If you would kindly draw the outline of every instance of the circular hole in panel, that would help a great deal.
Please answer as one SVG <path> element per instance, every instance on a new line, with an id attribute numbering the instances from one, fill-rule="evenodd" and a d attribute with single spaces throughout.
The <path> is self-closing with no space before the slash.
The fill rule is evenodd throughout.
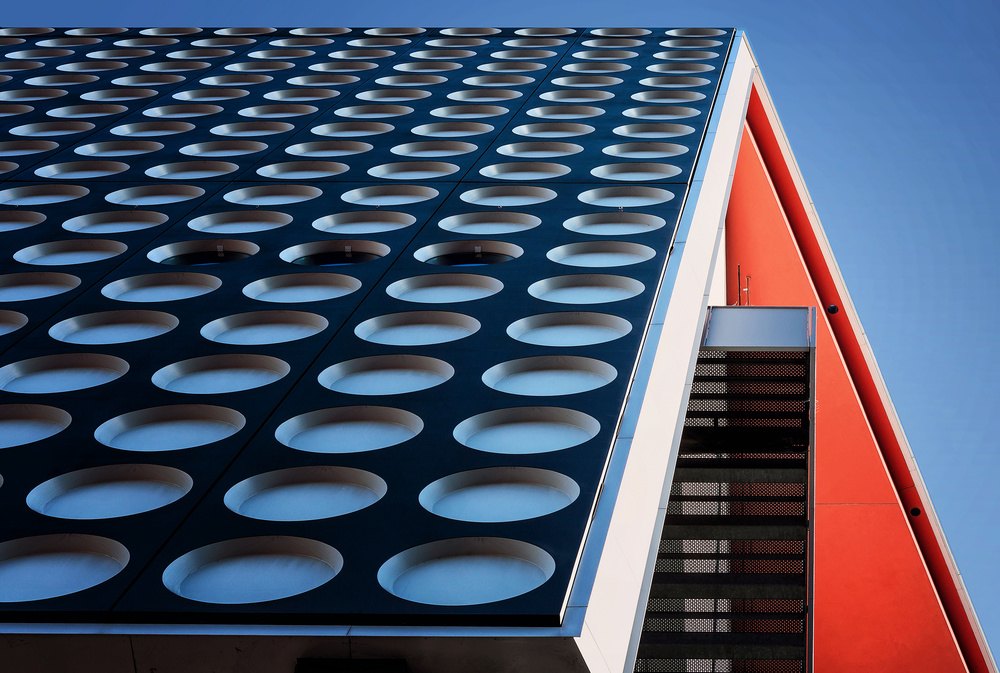
<path id="1" fill-rule="evenodd" d="M 682 155 L 689 151 L 687 147 L 678 144 L 657 142 L 634 142 L 632 143 L 625 143 L 608 146 L 603 149 L 603 153 L 614 157 L 631 158 L 667 158 Z"/>
<path id="2" fill-rule="evenodd" d="M 93 61 L 63 64 L 57 67 L 58 70 L 66 72 L 104 72 L 123 68 L 127 67 L 127 63 L 120 61 Z"/>
<path id="3" fill-rule="evenodd" d="M 499 147 L 496 151 L 501 155 L 525 158 L 549 158 L 569 156 L 583 151 L 583 147 L 577 144 L 557 142 L 519 142 Z"/>
<path id="4" fill-rule="evenodd" d="M 68 413 L 55 407 L 32 404 L 0 404 L 0 449 L 24 445 L 39 441 L 54 436 L 70 425 L 71 417 Z"/>
<path id="5" fill-rule="evenodd" d="M 186 394 L 220 394 L 255 389 L 279 380 L 288 374 L 290 367 L 282 360 L 269 356 L 250 354 L 218 354 L 180 361 L 159 369 L 152 376 L 152 383 L 163 390 Z"/>
<path id="6" fill-rule="evenodd" d="M 198 273 L 174 272 L 171 273 L 146 274 L 113 281 L 102 288 L 102 294 L 110 299 L 129 302 L 151 302 L 174 301 L 200 296 L 213 291 L 221 286 L 221 281 L 213 276 Z"/>
<path id="7" fill-rule="evenodd" d="M 267 149 L 268 145 L 259 141 L 239 140 L 226 141 L 226 140 L 190 144 L 183 147 L 179 150 L 181 154 L 189 156 L 216 157 L 241 156 L 260 152 Z"/>
<path id="8" fill-rule="evenodd" d="M 141 66 L 141 70 L 149 72 L 184 72 L 202 69 L 210 67 L 210 63 L 203 61 L 168 61 L 146 64 Z"/>
<path id="9" fill-rule="evenodd" d="M 472 449 L 495 454 L 527 454 L 544 453 L 566 449 L 579 445 L 595 437 L 600 430 L 600 422 L 586 414 L 570 409 L 555 407 L 518 407 L 495 410 L 476 415 L 459 423 L 452 433 L 458 442 Z"/>
<path id="10" fill-rule="evenodd" d="M 530 592 L 545 583 L 555 571 L 555 562 L 549 554 L 536 546 L 516 540 L 492 537 L 443 539 L 414 547 L 394 556 L 380 567 L 377 577 L 382 587 L 395 596 L 415 603 L 450 606 L 476 605 L 504 600 Z"/>
<path id="11" fill-rule="evenodd" d="M 475 300 L 494 295 L 504 288 L 502 282 L 491 277 L 474 274 L 454 273 L 452 274 L 436 274 L 412 277 L 393 282 L 386 289 L 387 294 L 400 300 L 418 303 L 455 303 Z"/>
<path id="12" fill-rule="evenodd" d="M 466 49 L 431 49 L 416 51 L 408 54 L 409 57 L 417 59 L 427 59 L 431 60 L 440 59 L 447 60 L 454 59 L 456 60 L 475 56 L 476 52 Z"/>
<path id="13" fill-rule="evenodd" d="M 570 173 L 569 167 L 558 163 L 527 161 L 495 164 L 481 168 L 479 173 L 485 177 L 506 180 L 540 180 L 559 177 Z"/>
<path id="14" fill-rule="evenodd" d="M 642 86 L 666 88 L 688 88 L 709 85 L 712 81 L 706 78 L 690 76 L 672 76 L 668 75 L 645 78 L 639 81 Z"/>
<path id="15" fill-rule="evenodd" d="M 296 180 L 315 179 L 330 177 L 346 172 L 349 168 L 346 164 L 336 162 L 322 161 L 295 161 L 272 164 L 257 169 L 257 174 L 266 177 L 280 179 Z"/>
<path id="16" fill-rule="evenodd" d="M 369 104 L 367 105 L 349 106 L 335 110 L 334 113 L 339 116 L 363 119 L 372 119 L 387 118 L 406 115 L 412 113 L 414 109 L 407 106 L 386 104 Z"/>
<path id="17" fill-rule="evenodd" d="M 233 72 L 246 73 L 259 73 L 276 72 L 287 69 L 294 68 L 295 64 L 285 61 L 255 61 L 253 62 L 244 62 L 229 64 L 225 65 L 225 69 Z"/>
<path id="18" fill-rule="evenodd" d="M 350 32 L 350 28 L 338 27 L 305 27 L 301 28 L 295 28 L 290 31 L 293 35 L 316 36 L 332 36 L 341 35 Z"/>
<path id="19" fill-rule="evenodd" d="M 641 40 L 626 38 L 601 38 L 582 41 L 582 45 L 591 48 L 632 48 L 645 46 L 645 42 Z"/>
<path id="20" fill-rule="evenodd" d="M 666 31 L 667 36 L 682 37 L 713 37 L 728 34 L 725 30 L 710 28 L 681 28 Z"/>
<path id="21" fill-rule="evenodd" d="M 180 83 L 186 79 L 182 75 L 167 74 L 146 74 L 144 75 L 138 75 L 121 77 L 112 80 L 112 84 L 129 87 L 138 87 L 161 86 Z"/>
<path id="22" fill-rule="evenodd" d="M 373 473 L 353 468 L 317 465 L 283 469 L 257 475 L 241 481 L 228 490 L 223 500 L 229 509 L 245 517 L 269 521 L 310 521 L 340 516 L 366 508 L 381 499 L 387 491 L 386 482 Z"/>
<path id="23" fill-rule="evenodd" d="M 523 96 L 521 92 L 508 89 L 480 89 L 478 90 L 465 90 L 449 93 L 447 97 L 452 100 L 474 103 L 484 103 L 511 100 Z"/>
<path id="24" fill-rule="evenodd" d="M 120 358 L 96 353 L 78 353 L 41 356 L 20 361 L 0 367 L 0 390 L 8 392 L 33 394 L 56 393 L 86 389 L 107 383 L 123 376 L 129 369 L 128 363 Z"/>
<path id="25" fill-rule="evenodd" d="M 0 142 L 0 156 L 16 156 L 27 155 L 51 151 L 58 148 L 59 144 L 53 141 L 41 140 L 18 140 L 10 141 Z"/>
<path id="26" fill-rule="evenodd" d="M 576 312 L 562 312 L 533 315 L 516 321 L 506 328 L 507 334 L 515 340 L 535 345 L 561 347 L 571 347 L 604 343 L 618 339 L 630 333 L 633 326 L 628 321 L 616 316 L 598 313 Z"/>
<path id="27" fill-rule="evenodd" d="M 75 153 L 85 156 L 104 157 L 133 156 L 158 151 L 165 146 L 161 143 L 153 141 L 125 140 L 121 141 L 107 141 L 88 144 L 75 148 Z"/>
<path id="28" fill-rule="evenodd" d="M 413 438 L 423 430 L 423 422 L 417 415 L 400 409 L 376 406 L 349 406 L 321 409 L 296 416 L 279 425 L 275 432 L 275 437 L 280 443 L 293 449 L 314 453 L 335 454 L 366 452 L 393 446 Z"/>
<path id="29" fill-rule="evenodd" d="M 558 472 L 528 467 L 505 466 L 473 470 L 452 474 L 431 483 L 419 493 L 419 502 L 424 508 L 436 515 L 455 520 L 482 523 L 521 521 L 546 515 L 561 510 L 574 502 L 580 494 L 580 487 L 574 480 Z"/>
<path id="30" fill-rule="evenodd" d="M 238 114 L 242 116 L 260 118 L 283 118 L 301 116 L 317 112 L 319 109 L 314 106 L 302 104 L 273 104 L 271 105 L 264 105 L 254 106 L 240 110 Z"/>
<path id="31" fill-rule="evenodd" d="M 40 177 L 56 179 L 82 179 L 104 177 L 117 174 L 128 170 L 129 165 L 121 162 L 95 160 L 97 161 L 78 161 L 53 164 L 36 169 L 34 173 Z"/>
<path id="32" fill-rule="evenodd" d="M 495 211 L 468 213 L 462 213 L 444 218 L 438 224 L 444 230 L 467 235 L 495 235 L 515 233 L 531 229 L 541 224 L 541 219 L 535 216 L 516 212 L 499 210 Z"/>
<path id="33" fill-rule="evenodd" d="M 670 39 L 659 42 L 660 46 L 673 49 L 712 48 L 722 46 L 723 42 L 718 40 L 701 38 L 684 38 L 680 39 Z"/>
<path id="34" fill-rule="evenodd" d="M 379 101 L 383 102 L 392 101 L 409 101 L 422 99 L 431 96 L 430 92 L 417 89 L 378 89 L 374 90 L 364 91 L 357 94 L 357 98 L 368 101 Z"/>
<path id="35" fill-rule="evenodd" d="M 11 333 L 27 324 L 28 320 L 27 316 L 15 311 L 5 310 L 0 310 L 0 336 Z"/>
<path id="36" fill-rule="evenodd" d="M 264 98 L 269 100 L 284 101 L 314 101 L 330 99 L 340 96 L 339 92 L 325 88 L 305 88 L 303 89 L 291 89 L 272 91 L 265 94 Z"/>
<path id="37" fill-rule="evenodd" d="M 187 201 L 201 196 L 206 192 L 203 188 L 190 185 L 143 185 L 145 186 L 130 187 L 112 192 L 105 197 L 106 201 L 120 205 L 133 206 L 158 205 Z"/>
<path id="38" fill-rule="evenodd" d="M 368 174 L 374 177 L 397 180 L 418 180 L 429 179 L 451 175 L 459 170 L 459 166 L 444 162 L 420 161 L 412 161 L 408 162 L 398 162 L 378 165 L 368 169 Z"/>
<path id="39" fill-rule="evenodd" d="M 514 34 L 525 36 L 549 37 L 550 36 L 565 36 L 572 35 L 576 33 L 574 29 L 558 27 L 535 27 L 531 28 L 524 28 L 516 30 Z"/>
<path id="40" fill-rule="evenodd" d="M 413 74 L 409 75 L 394 75 L 382 77 L 375 80 L 377 84 L 385 86 L 430 86 L 440 84 L 449 80 L 445 77 L 437 75 L 421 74 Z M 423 65 L 428 67 L 422 69 L 434 72 L 448 69 L 440 67 L 445 63 L 439 63 L 417 64 L 401 64 L 410 66 Z M 400 66 L 396 66 L 396 69 L 404 69 Z"/>
<path id="41" fill-rule="evenodd" d="M 444 361 L 429 357 L 407 354 L 396 354 L 365 357 L 344 361 L 323 370 L 318 376 L 318 381 L 321 386 L 337 392 L 355 395 L 391 395 L 408 393 L 428 389 L 444 383 L 454 375 L 454 368 Z"/>
<path id="42" fill-rule="evenodd" d="M 653 64 L 646 67 L 648 71 L 661 74 L 676 75 L 682 75 L 694 73 L 703 73 L 715 70 L 715 66 L 703 63 L 685 62 L 672 62 L 668 63 L 663 63 Z M 705 94 L 699 94 L 703 98 Z M 689 94 L 694 92 L 685 92 Z"/>
<path id="43" fill-rule="evenodd" d="M 94 124 L 89 122 L 75 121 L 56 121 L 54 122 L 41 122 L 26 124 L 9 129 L 10 134 L 18 136 L 51 137 L 75 134 L 89 131 L 95 128 Z"/>
<path id="44" fill-rule="evenodd" d="M 248 233 L 267 231 L 281 227 L 291 223 L 293 218 L 285 213 L 280 212 L 255 209 L 256 210 L 233 211 L 214 213 L 197 217 L 188 222 L 188 227 L 196 231 L 221 234 Z"/>
<path id="45" fill-rule="evenodd" d="M 231 36 L 263 35 L 273 33 L 277 29 L 269 27 L 231 27 L 229 28 L 222 28 L 215 31 L 216 35 Z"/>
<path id="46" fill-rule="evenodd" d="M 1 118 L 23 114 L 30 112 L 34 109 L 32 106 L 21 104 L 0 104 L 0 118 Z M 68 115 L 54 114 L 53 113 L 66 108 L 61 108 L 49 112 L 48 115 L 59 117 Z M 83 107 L 81 106 L 73 106 L 76 107 Z"/>
<path id="47" fill-rule="evenodd" d="M 18 164 L 12 162 L 4 161 L 0 161 L 0 174 L 6 173 L 15 170 L 18 166 Z M 0 230 L 2 230 L 2 225 L 0 225 Z"/>
<path id="48" fill-rule="evenodd" d="M 393 147 L 390 151 L 394 154 L 402 156 L 421 157 L 441 157 L 461 155 L 478 150 L 477 146 L 471 143 L 456 141 L 423 141 L 421 142 L 407 143 Z"/>
<path id="49" fill-rule="evenodd" d="M 412 346 L 445 343 L 464 338 L 478 331 L 481 326 L 480 322 L 472 317 L 457 313 L 437 311 L 412 311 L 378 316 L 360 323 L 353 332 L 360 338 L 373 343 L 398 346 Z"/>
<path id="50" fill-rule="evenodd" d="M 651 30 L 643 28 L 633 28 L 618 27 L 614 28 L 600 28 L 592 30 L 591 34 L 604 37 L 639 37 L 651 34 Z"/>
<path id="51" fill-rule="evenodd" d="M 189 122 L 171 121 L 156 121 L 152 122 L 140 122 L 127 124 L 115 127 L 111 129 L 111 133 L 119 136 L 152 137 L 171 135 L 187 132 L 192 130 L 196 127 Z"/>
<path id="52" fill-rule="evenodd" d="M 0 232 L 12 231 L 30 227 L 45 221 L 46 216 L 39 212 L 24 210 L 13 210 L 11 211 L 0 211 Z"/>
<path id="53" fill-rule="evenodd" d="M 671 192 L 660 188 L 636 186 L 621 187 L 605 187 L 585 191 L 577 196 L 580 201 L 592 205 L 617 208 L 650 206 L 668 202 L 676 196 Z"/>
<path id="54" fill-rule="evenodd" d="M 377 37 L 373 38 L 362 38 L 350 40 L 346 43 L 350 46 L 359 47 L 389 47 L 402 46 L 411 43 L 411 40 L 407 39 L 392 37 Z"/>
<path id="55" fill-rule="evenodd" d="M 41 35 L 53 32 L 55 29 L 48 27 L 11 27 L 0 29 L 0 35 L 7 36 L 32 36 Z"/>
<path id="56" fill-rule="evenodd" d="M 589 118 L 599 116 L 605 113 L 603 109 L 591 106 L 573 105 L 559 105 L 557 106 L 546 106 L 528 109 L 527 114 L 532 117 L 550 119 L 578 119 Z"/>
<path id="57" fill-rule="evenodd" d="M 250 38 L 240 37 L 220 37 L 218 38 L 211 38 L 196 40 L 192 42 L 192 46 L 208 48 L 221 47 L 231 47 L 244 46 L 256 43 L 256 40 Z"/>
<path id="58" fill-rule="evenodd" d="M 690 107 L 670 106 L 657 106 L 655 107 L 647 107 L 631 108 L 624 111 L 623 114 L 628 117 L 648 120 L 665 121 L 694 117 L 700 114 L 698 110 Z"/>
<path id="59" fill-rule="evenodd" d="M 410 204 L 424 201 L 437 197 L 439 192 L 435 189 L 426 186 L 416 185 L 388 185 L 384 186 L 371 186 L 354 189 L 344 193 L 340 197 L 346 202 L 360 205 L 381 206 L 388 206 Z"/>
<path id="60" fill-rule="evenodd" d="M 267 59 L 290 59 L 307 57 L 315 54 L 315 51 L 304 49 L 284 48 L 282 49 L 269 49 L 253 51 L 248 54 L 250 58 Z"/>
<path id="61" fill-rule="evenodd" d="M 501 186 L 477 188 L 463 192 L 460 197 L 464 202 L 486 206 L 517 206 L 530 205 L 547 202 L 553 199 L 557 196 L 556 192 L 550 189 L 526 185 L 517 186 Z"/>
<path id="62" fill-rule="evenodd" d="M 569 89 L 552 91 L 541 94 L 540 98 L 547 101 L 566 103 L 583 103 L 597 101 L 607 100 L 615 96 L 611 92 L 598 90 L 584 89 Z M 543 116 L 535 114 L 531 116 Z"/>
<path id="63" fill-rule="evenodd" d="M 181 59 L 204 59 L 219 58 L 233 55 L 233 51 L 228 49 L 216 48 L 200 48 L 196 49 L 186 49 L 174 51 L 167 54 L 168 58 Z"/>
<path id="64" fill-rule="evenodd" d="M 389 247 L 377 242 L 361 240 L 340 240 L 317 241 L 298 245 L 287 248 L 280 253 L 280 258 L 284 261 L 303 266 L 343 266 L 357 264 L 377 260 L 390 253 Z"/>
<path id="65" fill-rule="evenodd" d="M 64 37 L 38 41 L 36 45 L 40 47 L 62 47 L 87 46 L 100 43 L 102 39 L 94 37 Z M 16 41 L 10 41 L 3 43 L 11 45 L 23 43 L 24 39 L 16 39 Z M 15 40 L 15 38 L 3 38 L 6 40 Z"/>
<path id="66" fill-rule="evenodd" d="M 314 71 L 328 73 L 337 73 L 360 72 L 377 68 L 379 64 L 361 61 L 331 61 L 310 65 L 309 69 Z M 358 81 L 359 77 L 354 77 L 349 81 Z M 296 83 L 289 79 L 289 83 Z"/>
<path id="67" fill-rule="evenodd" d="M 0 204 L 13 206 L 17 207 L 60 203 L 77 199 L 89 194 L 90 190 L 85 187 L 76 185 L 34 185 L 9 188 L 0 191 Z"/>
<path id="68" fill-rule="evenodd" d="M 35 487 L 26 498 L 27 506 L 44 515 L 60 519 L 89 520 L 122 517 L 158 509 L 180 499 L 190 491 L 193 481 L 188 474 L 175 468 L 157 465 L 139 464 L 119 464 L 83 469 L 58 476 Z"/>
<path id="69" fill-rule="evenodd" d="M 267 75 L 257 74 L 230 74 L 228 75 L 219 75 L 202 78 L 199 82 L 211 86 L 249 86 L 268 82 L 272 81 L 273 77 Z"/>
<path id="70" fill-rule="evenodd" d="M 95 439 L 104 445 L 121 450 L 145 452 L 178 450 L 200 446 L 220 441 L 237 433 L 246 423 L 244 416 L 235 410 L 213 405 L 171 405 L 143 409 L 120 415 L 101 424 L 94 432 Z"/>
<path id="71" fill-rule="evenodd" d="M 294 129 L 294 125 L 286 122 L 264 121 L 252 121 L 250 122 L 238 122 L 225 124 L 213 127 L 210 132 L 215 135 L 222 135 L 238 137 L 253 137 L 271 135 L 285 133 Z"/>
<path id="72" fill-rule="evenodd" d="M 645 285 L 634 279 L 620 276 L 599 274 L 579 274 L 553 277 L 536 282 L 529 286 L 528 294 L 544 301 L 563 304 L 600 304 L 620 301 L 637 296 L 645 290 Z"/>
<path id="73" fill-rule="evenodd" d="M 624 82 L 621 78 L 609 76 L 597 75 L 575 75 L 571 76 L 559 77 L 552 80 L 552 84 L 559 86 L 580 88 L 590 91 L 589 87 L 600 87 L 613 86 Z"/>
<path id="74" fill-rule="evenodd" d="M 505 74 L 496 74 L 492 75 L 481 75 L 469 77 L 462 80 L 464 84 L 472 86 L 478 86 L 494 88 L 498 87 L 521 86 L 534 82 L 535 78 L 523 75 Z"/>
<path id="75" fill-rule="evenodd" d="M 98 536 L 69 533 L 22 538 L 0 543 L 0 603 L 10 603 L 41 600 L 76 593 L 98 585 L 116 576 L 129 562 L 129 552 L 120 543 Z"/>
<path id="76" fill-rule="evenodd" d="M 688 135 L 695 132 L 695 128 L 686 125 L 669 123 L 636 123 L 617 127 L 612 131 L 618 135 L 639 138 L 670 138 Z"/>
<path id="77" fill-rule="evenodd" d="M 634 58 L 638 56 L 637 52 L 625 50 L 615 50 L 610 49 L 606 50 L 587 50 L 573 53 L 573 57 L 580 59 L 593 60 L 624 60 Z"/>
<path id="78" fill-rule="evenodd" d="M 351 211 L 324 216 L 313 221 L 312 226 L 317 230 L 335 234 L 370 234 L 391 231 L 409 226 L 416 222 L 416 217 L 402 212 L 376 210 L 374 211 Z"/>
<path id="79" fill-rule="evenodd" d="M 367 152 L 374 148 L 372 144 L 359 141 L 311 141 L 290 146 L 285 149 L 286 153 L 298 156 L 317 157 L 324 157 L 347 156 Z"/>
<path id="80" fill-rule="evenodd" d="M 252 282 L 243 288 L 243 294 L 253 299 L 275 303 L 299 303 L 328 300 L 346 295 L 360 289 L 362 283 L 353 277 L 331 273 L 302 273 L 270 277 Z"/>
<path id="81" fill-rule="evenodd" d="M 310 130 L 317 135 L 333 137 L 359 137 L 382 134 L 392 131 L 394 128 L 391 124 L 379 122 L 339 122 L 320 125 Z"/>
<path id="82" fill-rule="evenodd" d="M 662 218 L 644 213 L 624 212 L 606 212 L 604 213 L 594 213 L 572 217 L 566 220 L 562 225 L 568 230 L 584 234 L 601 236 L 638 234 L 656 230 L 666 225 L 666 221 Z"/>
<path id="83" fill-rule="evenodd" d="M 232 315 L 217 319 L 203 326 L 200 332 L 204 338 L 215 342 L 236 345 L 259 345 L 289 342 L 308 337 L 323 331 L 329 324 L 326 318 L 316 314 L 297 311 L 260 311 Z"/>
<path id="84" fill-rule="evenodd" d="M 549 47 L 559 46 L 566 44 L 566 40 L 553 38 L 527 38 L 523 39 L 516 39 L 506 40 L 503 42 L 504 46 L 519 48 L 526 48 Z"/>
<path id="85" fill-rule="evenodd" d="M 58 74 L 33 77 L 25 80 L 25 84 L 33 86 L 48 87 L 74 86 L 76 85 L 95 82 L 101 79 L 97 76 L 88 74 Z M 1 62 L 0 64 L 0 70 L 3 70 Z"/>
<path id="86" fill-rule="evenodd" d="M 698 60 L 707 60 L 719 57 L 720 53 L 702 50 L 672 50 L 670 51 L 656 53 L 654 57 L 658 59 L 669 60 L 689 61 Z M 697 86 L 701 84 L 691 84 L 690 86 Z"/>
<path id="87" fill-rule="evenodd" d="M 238 189 L 227 193 L 224 197 L 228 202 L 249 206 L 264 206 L 297 203 L 313 199 L 322 195 L 322 190 L 316 187 L 305 185 L 266 185 Z"/>
<path id="88" fill-rule="evenodd" d="M 158 93 L 152 89 L 136 89 L 120 88 L 118 89 L 112 89 L 92 91 L 80 95 L 80 99 L 92 101 L 125 101 L 136 100 L 153 96 Z"/>
<path id="89" fill-rule="evenodd" d="M 551 138 L 558 138 L 573 137 L 588 134 L 594 132 L 595 128 L 591 126 L 584 124 L 565 122 L 545 122 L 541 123 L 535 123 L 518 126 L 513 129 L 513 132 L 518 135 L 528 137 Z"/>
<path id="90" fill-rule="evenodd" d="M 87 239 L 83 240 L 67 240 L 47 242 L 24 248 L 14 253 L 13 258 L 18 261 L 29 265 L 50 266 L 82 264 L 100 261 L 122 254 L 127 250 L 127 245 L 114 240 L 96 239 Z"/>
<path id="91" fill-rule="evenodd" d="M 544 64 L 534 62 L 522 61 L 500 61 L 498 62 L 490 62 L 481 64 L 477 67 L 479 71 L 494 73 L 521 73 L 532 72 L 546 68 Z M 497 85 L 503 85 L 505 82 L 514 85 L 526 84 L 525 78 L 516 77 L 512 79 L 501 75 L 491 79 L 476 80 L 476 82 L 465 82 L 470 84 L 474 84 L 478 86 L 489 85 L 490 80 Z M 533 82 L 535 78 L 527 78 Z"/>
<path id="92" fill-rule="evenodd" d="M 178 105 L 163 105 L 145 110 L 142 113 L 148 117 L 158 117 L 162 119 L 183 119 L 189 117 L 204 117 L 222 112 L 224 108 L 219 105 L 210 105 L 206 103 L 189 103 Z"/>
<path id="93" fill-rule="evenodd" d="M 474 47 L 482 46 L 490 43 L 487 39 L 471 38 L 446 38 L 429 40 L 424 43 L 428 46 L 438 48 Z"/>
<path id="94" fill-rule="evenodd" d="M 638 101 L 653 103 L 672 104 L 693 102 L 704 99 L 705 95 L 697 92 L 681 91 L 643 91 L 632 94 L 632 98 Z"/>
<path id="95" fill-rule="evenodd" d="M 473 105 L 463 105 L 447 106 L 431 110 L 431 115 L 437 117 L 459 119 L 473 119 L 486 118 L 503 115 L 509 112 L 508 108 L 492 105 Z"/>
<path id="96" fill-rule="evenodd" d="M 12 51 L 5 54 L 6 57 L 12 59 L 36 59 L 59 58 L 72 55 L 74 52 L 73 50 L 57 48 L 39 48 L 35 49 L 25 49 Z"/>
<path id="97" fill-rule="evenodd" d="M 81 280 L 75 276 L 63 273 L 49 272 L 26 272 L 0 275 L 0 302 L 22 301 L 47 297 L 58 295 L 73 289 L 80 285 Z"/>
<path id="98" fill-rule="evenodd" d="M 501 33 L 500 29 L 492 27 L 453 27 L 451 28 L 445 28 L 440 31 L 442 35 L 469 37 L 495 35 Z"/>
<path id="99" fill-rule="evenodd" d="M 436 122 L 417 126 L 410 131 L 417 135 L 431 137 L 464 137 L 478 135 L 490 132 L 494 130 L 493 126 L 488 124 L 477 122 Z"/>
<path id="100" fill-rule="evenodd" d="M 68 343 L 91 345 L 125 343 L 148 339 L 169 332 L 179 324 L 179 319 L 165 312 L 141 310 L 121 310 L 92 313 L 67 319 L 52 326 L 48 331 L 49 335 L 56 340 Z"/>
<path id="101" fill-rule="evenodd" d="M 259 252 L 259 246 L 250 242 L 232 239 L 209 239 L 205 240 L 185 241 L 172 243 L 155 248 L 147 253 L 147 258 L 156 263 L 168 265 L 195 266 L 211 265 L 230 262 L 245 259 Z"/>
<path id="102" fill-rule="evenodd" d="M 336 51 L 329 53 L 329 57 L 333 59 L 345 59 L 349 60 L 356 59 L 375 59 L 391 57 L 395 55 L 394 51 L 383 49 L 372 48 L 366 49 L 363 48 L 359 49 L 352 49 Z"/>
<path id="103" fill-rule="evenodd" d="M 122 47 L 137 48 L 142 48 L 166 46 L 178 43 L 179 40 L 169 37 L 142 37 L 144 38 L 124 39 L 115 41 L 114 45 Z M 95 43 L 100 41 L 95 39 Z"/>
<path id="104" fill-rule="evenodd" d="M 608 384 L 616 378 L 618 372 L 611 365 L 596 359 L 573 356 L 538 356 L 507 361 L 491 367 L 482 376 L 483 382 L 489 387 L 502 392 L 526 396 L 548 396 L 574 394 L 594 390 Z"/>
<path id="105" fill-rule="evenodd" d="M 183 91 L 173 94 L 174 99 L 189 101 L 225 101 L 240 98 L 249 95 L 249 91 L 244 89 L 230 88 L 210 89 L 198 89 Z"/>
<path id="106" fill-rule="evenodd" d="M 163 583 L 172 593 L 196 602 L 229 605 L 249 604 L 276 600 L 304 593 L 323 585 L 335 577 L 343 567 L 343 557 L 335 548 L 320 542 L 299 537 L 281 536 L 263 536 L 229 540 L 208 545 L 187 553 L 174 561 L 163 571 Z"/>
<path id="107" fill-rule="evenodd" d="M 591 174 L 600 178 L 619 181 L 640 181 L 659 180 L 674 177 L 682 172 L 680 168 L 670 164 L 646 162 L 624 162 L 620 163 L 602 165 L 591 169 Z"/>
<path id="108" fill-rule="evenodd" d="M 631 265 L 643 262 L 655 257 L 655 249 L 635 243 L 616 241 L 591 241 L 563 245 L 552 249 L 545 255 L 552 261 L 566 265 L 580 267 L 610 267 Z"/>

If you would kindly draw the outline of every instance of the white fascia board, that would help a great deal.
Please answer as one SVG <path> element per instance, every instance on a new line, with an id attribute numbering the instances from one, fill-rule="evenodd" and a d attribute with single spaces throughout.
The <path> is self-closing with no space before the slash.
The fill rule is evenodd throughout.
<path id="1" fill-rule="evenodd" d="M 656 553 L 684 421 L 709 298 L 712 292 L 720 254 L 724 255 L 724 222 L 755 66 L 742 33 L 738 31 L 713 111 L 674 242 L 675 272 L 668 267 L 643 351 L 650 349 L 653 355 L 645 389 L 631 391 L 629 406 L 639 403 L 633 432 L 626 422 L 617 441 L 629 450 L 610 517 L 607 534 L 586 609 L 583 632 L 576 640 L 589 670 L 614 673 L 631 670 L 652 574 L 652 559 Z M 631 398 L 641 393 L 641 401 Z"/>

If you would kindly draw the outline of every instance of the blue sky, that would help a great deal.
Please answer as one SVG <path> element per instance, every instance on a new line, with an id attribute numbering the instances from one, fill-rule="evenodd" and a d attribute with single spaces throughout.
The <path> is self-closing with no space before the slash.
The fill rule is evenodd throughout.
<path id="1" fill-rule="evenodd" d="M 638 0 L 502 0 L 493 3 L 440 0 L 325 3 L 296 0 L 177 0 L 139 3 L 132 0 L 104 0 L 86 3 L 51 0 L 44 3 L 8 3 L 1 18 L 5 24 L 116 25 L 548 25 L 737 26 L 745 28 L 869 338 L 985 630 L 994 647 L 1000 647 L 1000 585 L 993 560 L 1000 556 L 1000 490 L 995 486 L 1000 463 L 995 416 L 1000 398 L 1000 352 L 994 343 L 1000 324 L 994 304 L 1000 291 L 1000 222 L 995 194 L 1000 175 L 1000 105 L 998 80 L 1000 4 L 974 0 L 954 0 L 946 5 L 926 0 L 879 0 L 808 3 L 786 0 L 708 0 L 681 2 Z"/>

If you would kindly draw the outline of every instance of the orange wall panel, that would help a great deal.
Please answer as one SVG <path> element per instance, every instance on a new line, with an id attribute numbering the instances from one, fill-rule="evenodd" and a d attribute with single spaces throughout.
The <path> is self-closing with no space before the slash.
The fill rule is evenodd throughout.
<path id="1" fill-rule="evenodd" d="M 753 305 L 819 306 L 816 355 L 815 482 L 813 619 L 814 669 L 817 673 L 840 673 L 846 671 L 927 671 L 960 673 L 968 670 L 904 511 L 892 479 L 807 264 L 749 128 L 744 129 L 726 220 L 727 303 L 738 303 L 737 264 L 743 277 L 749 276 L 749 299 Z"/>

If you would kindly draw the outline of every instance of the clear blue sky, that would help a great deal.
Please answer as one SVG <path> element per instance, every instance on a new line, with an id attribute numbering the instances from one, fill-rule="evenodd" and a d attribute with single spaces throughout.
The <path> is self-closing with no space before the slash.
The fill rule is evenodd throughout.
<path id="1" fill-rule="evenodd" d="M 167 1 L 7 2 L 1 19 L 7 25 L 281 25 L 485 25 L 656 26 L 703 25 L 745 27 L 909 438 L 991 645 L 1000 649 L 1000 586 L 996 566 L 1000 551 L 997 520 L 1000 515 L 998 424 L 1000 392 L 1000 350 L 997 346 L 1000 230 L 996 193 L 1000 180 L 999 26 L 1000 4 L 986 0 L 953 0 L 947 4 L 920 0 L 848 0 L 820 3 L 785 0 L 690 0 L 686 3 L 657 0 L 496 0 L 488 3 L 451 0 L 372 0 L 368 2 L 321 2 L 298 0 L 173 0 Z"/>

